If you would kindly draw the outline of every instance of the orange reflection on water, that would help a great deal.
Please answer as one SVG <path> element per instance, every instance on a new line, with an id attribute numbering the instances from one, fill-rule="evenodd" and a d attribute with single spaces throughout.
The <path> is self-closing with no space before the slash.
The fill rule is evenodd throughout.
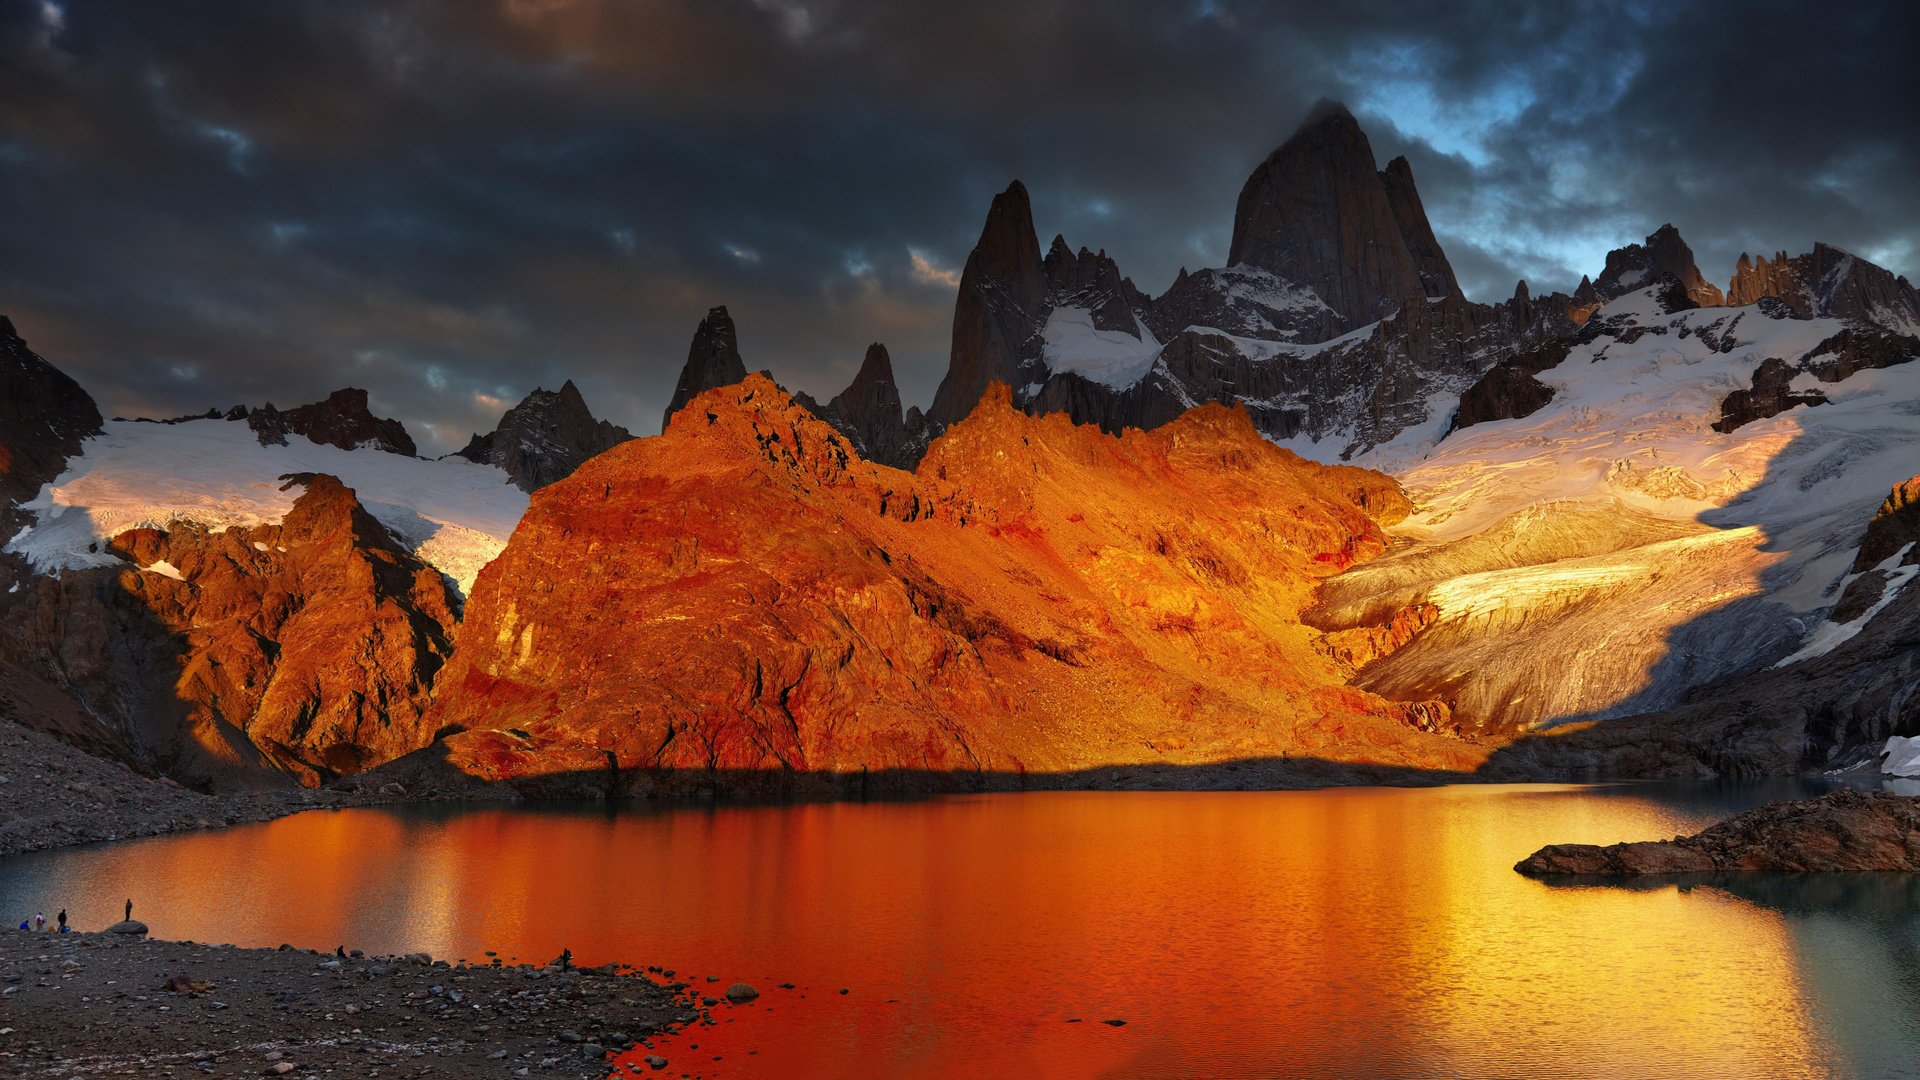
<path id="1" fill-rule="evenodd" d="M 884 803 L 627 812 L 508 809 L 320 812 L 255 826 L 0 863 L 0 897 L 66 905 L 82 926 L 111 922 L 128 894 L 159 936 L 482 958 L 483 949 L 542 962 L 569 946 L 581 963 L 662 964 L 702 988 L 706 974 L 754 983 L 764 995 L 750 1006 L 714 1010 L 721 1023 L 661 1042 L 674 1067 L 712 1076 L 1262 1076 L 1293 1073 L 1814 1075 L 1845 1068 L 1845 1052 L 1824 1029 L 1801 976 L 1800 946 L 1779 913 L 1717 893 L 1553 888 L 1515 876 L 1510 864 L 1544 842 L 1656 837 L 1698 827 L 1713 814 L 1579 789 L 1466 787 L 1285 793 L 1035 793 Z"/>

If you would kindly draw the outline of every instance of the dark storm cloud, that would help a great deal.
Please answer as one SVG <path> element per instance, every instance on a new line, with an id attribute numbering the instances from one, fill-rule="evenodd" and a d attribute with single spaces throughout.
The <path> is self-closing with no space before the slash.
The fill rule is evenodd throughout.
<path id="1" fill-rule="evenodd" d="M 437 451 L 455 446 L 535 385 L 576 378 L 597 410 L 644 432 L 654 428 L 695 324 L 711 303 L 733 310 L 748 363 L 823 397 L 850 379 L 868 340 L 888 342 L 909 400 L 926 401 L 944 368 L 953 283 L 990 196 L 1017 175 L 1031 188 L 1040 232 L 1109 251 L 1147 292 L 1163 290 L 1177 269 L 1222 261 L 1240 182 L 1320 95 L 1342 97 L 1359 113 L 1381 159 L 1408 153 L 1436 228 L 1472 295 L 1499 298 L 1523 275 L 1539 290 L 1570 287 L 1612 247 L 1675 221 L 1711 277 L 1724 280 L 1740 250 L 1804 249 L 1823 238 L 1911 274 L 1920 237 L 1912 48 L 1920 33 L 1909 8 L 1371 3 L 1333 10 L 1238 4 L 881 4 L 507 0 L 503 3 L 0 3 L 0 304 L 38 349 L 82 378 L 110 413 L 171 414 L 247 400 L 293 404 L 355 382 Z"/>

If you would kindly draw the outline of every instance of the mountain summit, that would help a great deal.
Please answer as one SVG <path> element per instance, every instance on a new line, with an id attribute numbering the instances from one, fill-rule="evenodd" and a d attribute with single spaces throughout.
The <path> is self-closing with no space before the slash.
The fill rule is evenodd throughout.
<path id="1" fill-rule="evenodd" d="M 1451 271 L 1430 230 L 1404 158 L 1387 173 L 1378 173 L 1371 145 L 1356 120 L 1342 104 L 1323 101 L 1310 113 L 1305 123 L 1255 170 L 1243 187 L 1236 210 L 1228 264 L 1256 267 L 1308 288 L 1352 326 L 1367 324 L 1391 312 L 1404 300 L 1457 291 Z"/>

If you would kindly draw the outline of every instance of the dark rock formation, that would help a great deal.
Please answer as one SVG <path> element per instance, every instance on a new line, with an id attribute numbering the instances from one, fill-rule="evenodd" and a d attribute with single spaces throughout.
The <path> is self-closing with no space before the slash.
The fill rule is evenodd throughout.
<path id="1" fill-rule="evenodd" d="M 103 419 L 91 397 L 72 379 L 30 350 L 6 317 L 0 315 L 0 544 L 12 536 L 22 523 L 16 506 L 35 497 L 41 487 L 64 471 L 67 459 L 79 452 L 82 439 L 100 432 Z"/>
<path id="2" fill-rule="evenodd" d="M 1712 424 L 1713 429 L 1726 434 L 1750 422 L 1775 415 L 1798 405 L 1816 406 L 1827 403 L 1825 395 L 1817 389 L 1794 391 L 1790 384 L 1801 373 L 1795 365 L 1778 357 L 1769 357 L 1754 371 L 1750 389 L 1732 391 L 1721 403 L 1722 418 Z"/>
<path id="3" fill-rule="evenodd" d="M 1431 228 L 1414 181 L 1410 165 L 1405 156 L 1394 158 L 1379 175 L 1386 191 L 1396 224 L 1429 297 L 1460 296 L 1459 286 L 1449 263 Z"/>
<path id="4" fill-rule="evenodd" d="M 663 417 L 663 429 L 688 401 L 709 389 L 735 384 L 745 378 L 747 371 L 738 348 L 735 326 L 725 306 L 718 306 L 710 309 L 696 331 L 674 393 Z"/>
<path id="5" fill-rule="evenodd" d="M 1794 391 L 1789 384 L 1801 374 L 1811 374 L 1824 383 L 1837 383 L 1862 370 L 1890 367 L 1920 359 L 1920 337 L 1906 336 L 1870 325 L 1853 325 L 1831 336 L 1794 362 L 1775 357 L 1766 359 L 1755 371 L 1750 389 L 1733 391 L 1722 401 L 1722 418 L 1712 425 L 1716 431 L 1729 432 L 1754 421 L 1772 416 L 1798 405 L 1824 405 L 1827 396 L 1816 387 Z"/>
<path id="6" fill-rule="evenodd" d="M 1115 263 L 1104 251 L 1091 252 L 1083 246 L 1076 254 L 1067 245 L 1064 237 L 1056 235 L 1043 264 L 1048 290 L 1046 309 L 1066 307 L 1088 310 L 1095 329 L 1125 333 L 1139 339 L 1141 322 L 1149 304 L 1130 280 L 1121 275 Z"/>
<path id="7" fill-rule="evenodd" d="M 244 419 L 255 432 L 262 445 L 286 445 L 289 435 L 303 436 L 313 442 L 349 450 L 371 448 L 408 456 L 416 455 L 415 445 L 400 420 L 375 418 L 370 411 L 367 390 L 355 388 L 336 390 L 323 401 L 297 407 L 283 412 L 270 403 L 246 413 Z"/>
<path id="8" fill-rule="evenodd" d="M 1789 872 L 1920 871 L 1920 800 L 1882 792 L 1841 790 L 1810 800 L 1767 805 L 1732 817 L 1698 834 L 1665 841 L 1623 843 L 1604 847 L 1582 844 L 1551 845 L 1541 849 L 1514 867 L 1528 876 L 1614 876 L 1763 871 Z"/>
<path id="9" fill-rule="evenodd" d="M 1729 288 L 1728 303 L 1752 304 L 1767 296 L 1779 299 L 1799 318 L 1829 316 L 1875 324 L 1907 334 L 1920 329 L 1920 296 L 1906 279 L 1840 249 L 1817 243 L 1811 253 L 1789 258 L 1783 250 L 1770 259 L 1763 255 L 1756 260 L 1742 253 Z"/>
<path id="10" fill-rule="evenodd" d="M 1237 206 L 1228 263 L 1265 269 L 1288 281 L 1311 288 L 1351 329 L 1377 320 L 1406 301 L 1430 295 L 1411 251 L 1365 135 L 1345 106 L 1322 101 L 1299 130 L 1256 169 L 1243 188 Z M 1419 211 L 1409 172 L 1405 176 L 1401 210 L 1409 215 Z M 1429 230 L 1423 230 L 1430 257 L 1439 253 Z"/>
<path id="11" fill-rule="evenodd" d="M 940 430 L 970 413 L 991 383 L 999 382 L 1018 387 L 1041 381 L 1045 374 L 1040 333 L 1047 315 L 1048 278 L 1034 229 L 1029 198 L 1025 187 L 1017 180 L 993 200 L 981 234 L 963 269 L 954 315 L 950 366 L 926 415 L 931 426 Z"/>
<path id="12" fill-rule="evenodd" d="M 904 413 L 886 347 L 878 342 L 871 344 L 852 383 L 817 413 L 851 439 L 857 452 L 866 459 L 897 468 L 912 469 L 925 447 L 925 424 L 917 407 Z"/>
<path id="13" fill-rule="evenodd" d="M 1608 253 L 1603 273 L 1593 284 L 1594 293 L 1602 300 L 1609 300 L 1653 284 L 1664 274 L 1673 274 L 1696 306 L 1720 306 L 1725 300 L 1718 287 L 1705 280 L 1695 264 L 1693 253 L 1672 224 L 1666 224 L 1647 237 L 1644 244 L 1631 244 Z"/>
<path id="14" fill-rule="evenodd" d="M 475 434 L 459 455 L 475 462 L 498 466 L 523 490 L 532 491 L 570 475 L 584 461 L 633 436 L 625 429 L 594 417 L 573 382 L 568 379 L 557 393 L 538 388 L 503 415 L 495 430 L 485 435 Z"/>
<path id="15" fill-rule="evenodd" d="M 1552 400 L 1553 390 L 1536 378 L 1539 373 L 1556 366 L 1567 357 L 1572 343 L 1563 339 L 1517 355 L 1501 362 L 1490 369 L 1461 395 L 1451 430 L 1458 431 L 1484 422 L 1525 417 L 1543 408 Z"/>

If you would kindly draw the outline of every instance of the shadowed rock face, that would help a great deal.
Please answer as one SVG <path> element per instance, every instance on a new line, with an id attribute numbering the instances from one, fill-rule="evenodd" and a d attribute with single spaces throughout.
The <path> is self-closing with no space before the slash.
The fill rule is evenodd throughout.
<path id="1" fill-rule="evenodd" d="M 1228 264 L 1254 266 L 1310 288 L 1352 328 L 1377 320 L 1405 301 L 1429 295 L 1420 264 L 1412 254 L 1366 136 L 1345 107 L 1324 101 L 1305 124 L 1254 171 L 1240 193 Z M 1430 269 L 1438 280 L 1452 277 L 1428 230 L 1416 230 Z M 1402 193 L 1401 213 L 1423 217 L 1403 161 L 1393 181 Z"/>
<path id="2" fill-rule="evenodd" d="M 886 346 L 876 342 L 869 346 L 857 375 L 847 388 L 833 398 L 820 414 L 851 440 L 856 453 L 867 460 L 897 468 L 911 468 L 925 447 L 924 424 L 918 408 L 904 412 Z"/>
<path id="3" fill-rule="evenodd" d="M 1655 283 L 1663 274 L 1672 274 L 1695 305 L 1703 307 L 1719 306 L 1725 301 L 1720 289 L 1703 278 L 1695 263 L 1693 254 L 1674 226 L 1668 223 L 1647 237 L 1644 244 L 1633 244 L 1608 252 L 1603 273 L 1592 283 L 1594 292 L 1600 300 L 1610 300 Z"/>
<path id="4" fill-rule="evenodd" d="M 1516 871 L 1532 876 L 1586 875 L 1612 876 L 1771 871 L 1799 872 L 1920 871 L 1920 800 L 1891 794 L 1842 790 L 1811 800 L 1765 806 L 1730 818 L 1698 834 L 1666 841 L 1626 843 L 1603 847 L 1583 844 L 1549 845 L 1515 866 Z"/>
<path id="5" fill-rule="evenodd" d="M 1764 297 L 1778 298 L 1800 319 L 1827 315 L 1912 332 L 1920 331 L 1920 297 L 1906 279 L 1840 249 L 1817 242 L 1812 252 L 1790 258 L 1781 250 L 1770 260 L 1764 255 L 1752 260 L 1745 252 L 1741 255 L 1727 294 L 1730 304 L 1752 304 Z"/>
<path id="6" fill-rule="evenodd" d="M 1037 413 L 1060 412 L 1111 432 L 1165 423 L 1196 403 L 1218 402 L 1245 406 L 1257 429 L 1271 438 L 1337 439 L 1347 454 L 1371 448 L 1428 419 L 1434 397 L 1463 391 L 1501 359 L 1572 328 L 1568 296 L 1529 297 L 1523 289 L 1508 303 L 1484 306 L 1466 301 L 1424 212 L 1409 164 L 1398 158 L 1378 172 L 1365 135 L 1346 109 L 1327 103 L 1249 176 L 1236 213 L 1232 266 L 1180 273 L 1164 295 L 1146 298 L 1104 253 L 1072 248 L 1059 236 L 1041 259 L 1026 192 L 1018 183 L 995 199 L 965 273 L 956 303 L 951 365 L 927 419 L 930 436 L 968 411 L 991 382 L 1008 383 L 1018 407 Z M 1113 381 L 1110 358 L 1119 334 L 1146 344 L 1149 363 L 1129 386 Z M 1378 321 L 1371 332 L 1331 342 L 1359 326 Z M 1068 308 L 1074 317 L 1055 328 L 1052 320 Z M 829 409 L 818 412 L 851 434 Z"/>
<path id="7" fill-rule="evenodd" d="M 281 411 L 270 403 L 251 411 L 236 409 L 229 416 L 234 419 L 243 416 L 263 445 L 285 445 L 289 436 L 302 436 L 315 443 L 347 449 L 372 448 L 407 456 L 416 455 L 415 444 L 399 420 L 375 418 L 370 411 L 367 391 L 356 388 L 345 388 L 334 392 L 323 401 Z"/>
<path id="8" fill-rule="evenodd" d="M 234 789 L 297 781 L 308 785 L 398 756 L 431 740 L 421 722 L 433 680 L 450 652 L 453 627 L 452 596 L 444 580 L 400 546 L 333 476 L 299 476 L 306 489 L 281 524 L 212 532 L 187 522 L 167 531 L 134 528 L 115 537 L 109 547 L 127 566 L 24 578 L 0 637 L 0 667 L 30 671 L 82 702 L 105 742 L 122 748 L 138 762 L 200 789 Z M 15 718 L 32 726 L 36 717 L 23 713 Z M 72 742 L 75 732 L 52 731 Z"/>
<path id="9" fill-rule="evenodd" d="M 103 419 L 91 397 L 72 379 L 29 349 L 8 319 L 0 315 L 0 544 L 19 528 L 17 504 L 32 499 L 43 485 L 59 476 L 69 456 L 79 453 L 82 439 L 100 432 Z"/>
<path id="10" fill-rule="evenodd" d="M 498 466 L 523 490 L 532 491 L 570 475 L 582 462 L 632 437 L 626 429 L 594 418 L 573 382 L 569 379 L 557 393 L 537 388 L 504 415 L 495 431 L 485 435 L 475 434 L 459 455 L 475 462 Z"/>
<path id="11" fill-rule="evenodd" d="M 1388 197 L 1396 225 L 1429 297 L 1457 296 L 1461 293 L 1454 273 L 1432 230 L 1414 181 L 1410 165 L 1405 156 L 1394 158 L 1379 175 Z"/>
<path id="12" fill-rule="evenodd" d="M 689 400 L 710 389 L 739 383 L 747 374 L 738 348 L 735 326 L 724 305 L 709 310 L 696 331 L 672 398 L 663 417 L 663 429 Z"/>
<path id="13" fill-rule="evenodd" d="M 1021 387 L 1044 377 L 1040 333 L 1046 319 L 1047 275 L 1034 229 L 1028 192 L 1018 180 L 993 200 L 981 234 L 963 269 L 955 307 L 950 364 L 926 416 L 940 430 L 969 414 L 992 382 Z"/>
<path id="14" fill-rule="evenodd" d="M 1003 387 L 932 445 L 914 474 L 861 461 L 840 435 L 762 376 L 702 396 L 659 438 L 624 443 L 538 495 L 505 553 L 480 575 L 431 723 L 470 729 L 444 740 L 445 754 L 460 770 L 539 786 L 540 777 L 589 769 L 627 791 L 715 783 L 785 789 L 814 775 L 923 769 L 955 785 L 986 773 L 1059 772 L 1099 763 L 1185 763 L 1291 753 L 1343 760 L 1470 766 L 1480 750 L 1415 729 L 1437 721 L 1438 706 L 1388 702 L 1342 686 L 1351 668 L 1322 651 L 1298 617 L 1319 578 L 1384 548 L 1379 523 L 1407 512 L 1397 488 L 1377 473 L 1312 465 L 1263 441 L 1238 411 L 1202 408 L 1154 432 L 1115 438 L 1059 418 L 1018 413 Z"/>

